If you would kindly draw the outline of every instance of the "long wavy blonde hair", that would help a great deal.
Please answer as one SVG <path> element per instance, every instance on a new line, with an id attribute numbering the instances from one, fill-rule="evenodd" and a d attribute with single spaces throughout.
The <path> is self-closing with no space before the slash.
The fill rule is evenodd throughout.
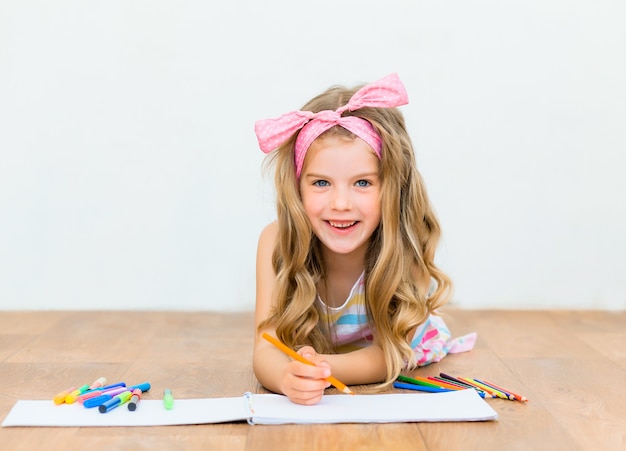
<path id="1" fill-rule="evenodd" d="M 427 319 L 428 315 L 447 302 L 451 294 L 452 285 L 450 279 L 433 262 L 441 232 L 439 223 L 431 207 L 422 178 L 417 169 L 412 144 L 408 135 L 402 113 L 395 108 L 363 108 L 343 115 L 355 115 L 369 121 L 381 136 L 383 145 L 380 167 L 381 193 L 381 222 L 371 237 L 365 260 L 365 299 L 368 319 L 377 343 L 383 350 L 386 362 L 387 376 L 381 387 L 385 387 L 396 379 L 403 368 L 413 368 L 416 364 L 416 358 L 410 346 L 410 333 Z M 303 207 L 295 174 L 294 153 L 295 135 L 272 154 L 267 162 L 275 167 L 275 181 L 277 200 L 278 239 L 272 262 L 277 278 L 273 312 L 259 327 L 274 326 L 279 338 L 289 346 L 296 347 L 311 345 L 320 353 L 335 353 L 327 325 L 320 320 L 321 316 L 316 302 L 317 286 L 326 277 L 320 242 L 314 234 Z M 314 112 L 336 109 L 345 104 L 359 87 L 349 89 L 336 85 L 310 101 L 301 109 Z M 323 135 L 336 134 L 354 137 L 350 132 L 336 125 Z M 434 291 L 429 292 L 432 279 L 437 283 Z"/>

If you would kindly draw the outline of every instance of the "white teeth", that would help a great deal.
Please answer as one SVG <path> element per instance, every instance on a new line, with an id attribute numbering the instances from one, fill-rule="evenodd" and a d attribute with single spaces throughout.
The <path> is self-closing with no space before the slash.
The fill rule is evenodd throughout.
<path id="1" fill-rule="evenodd" d="M 356 222 L 356 221 L 349 223 L 336 223 L 329 221 L 329 224 L 334 227 L 339 228 L 347 228 L 355 224 Z"/>

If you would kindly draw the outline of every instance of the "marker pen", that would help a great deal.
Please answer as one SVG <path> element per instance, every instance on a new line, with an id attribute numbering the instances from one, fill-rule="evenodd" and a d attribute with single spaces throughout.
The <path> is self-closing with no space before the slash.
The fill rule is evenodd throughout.
<path id="1" fill-rule="evenodd" d="M 65 398 L 77 388 L 73 386 L 59 393 L 53 398 L 53 402 L 58 405 L 65 403 Z"/>
<path id="2" fill-rule="evenodd" d="M 65 403 L 70 404 L 74 403 L 75 402 L 77 397 L 89 390 L 89 385 L 86 384 L 77 389 L 73 391 L 65 397 Z"/>
<path id="3" fill-rule="evenodd" d="M 124 391 L 124 392 L 115 396 L 111 399 L 100 405 L 99 408 L 100 413 L 105 413 L 123 404 L 128 401 L 132 394 L 132 392 L 128 391 Z"/>
<path id="4" fill-rule="evenodd" d="M 131 411 L 135 411 L 139 402 L 141 398 L 142 392 L 141 390 L 137 388 L 137 389 L 133 390 L 132 395 L 129 401 L 128 406 L 128 410 Z"/>
<path id="5" fill-rule="evenodd" d="M 103 386 L 106 382 L 106 378 L 104 377 L 100 377 L 92 383 L 89 387 L 90 390 L 92 390 Z"/>
<path id="6" fill-rule="evenodd" d="M 128 389 L 132 391 L 133 390 L 138 388 L 139 389 L 143 392 L 149 391 L 151 387 L 150 383 L 149 382 L 145 382 L 140 384 L 129 386 Z"/>
<path id="7" fill-rule="evenodd" d="M 172 393 L 170 389 L 165 389 L 164 392 L 164 398 L 163 398 L 165 409 L 170 410 L 174 407 L 173 406 L 174 401 Z"/>

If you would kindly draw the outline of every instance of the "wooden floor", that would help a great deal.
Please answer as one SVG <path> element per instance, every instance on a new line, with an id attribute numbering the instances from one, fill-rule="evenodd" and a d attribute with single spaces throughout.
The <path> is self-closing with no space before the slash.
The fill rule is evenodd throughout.
<path id="1" fill-rule="evenodd" d="M 289 449 L 394 450 L 626 450 L 626 312 L 520 311 L 467 311 L 450 309 L 445 316 L 455 336 L 476 330 L 480 336 L 475 351 L 446 357 L 442 362 L 419 369 L 413 375 L 435 375 L 441 372 L 487 379 L 524 394 L 531 400 L 527 403 L 499 400 L 488 401 L 499 414 L 499 421 L 482 423 L 448 423 L 251 426 L 245 423 L 192 426 L 105 428 L 0 428 L 0 449 L 13 450 L 63 449 L 116 450 L 200 449 L 259 450 Z M 0 312 L 0 422 L 19 399 L 50 399 L 67 385 L 87 383 L 100 376 L 135 383 L 150 381 L 154 389 L 145 396 L 157 400 L 165 387 L 171 387 L 177 398 L 240 396 L 245 391 L 264 393 L 251 371 L 253 313 L 163 312 Z M 368 387 L 355 387 L 356 392 L 364 392 Z M 329 388 L 328 395 L 337 393 Z"/>

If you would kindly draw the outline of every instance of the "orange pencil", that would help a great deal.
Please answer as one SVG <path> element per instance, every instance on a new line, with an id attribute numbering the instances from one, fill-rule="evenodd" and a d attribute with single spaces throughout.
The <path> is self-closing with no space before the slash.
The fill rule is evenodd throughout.
<path id="1" fill-rule="evenodd" d="M 525 396 L 517 394 L 507 389 L 505 389 L 485 380 L 483 380 L 484 383 L 489 386 L 493 387 L 493 388 L 501 390 L 511 395 L 517 400 L 523 402 L 529 401 L 528 400 Z"/>
<path id="2" fill-rule="evenodd" d="M 315 364 L 305 358 L 275 338 L 264 332 L 261 336 L 278 348 L 283 352 L 294 359 L 308 365 L 315 366 Z M 347 386 L 332 376 L 330 376 L 325 379 L 342 392 L 348 394 L 354 394 Z"/>

